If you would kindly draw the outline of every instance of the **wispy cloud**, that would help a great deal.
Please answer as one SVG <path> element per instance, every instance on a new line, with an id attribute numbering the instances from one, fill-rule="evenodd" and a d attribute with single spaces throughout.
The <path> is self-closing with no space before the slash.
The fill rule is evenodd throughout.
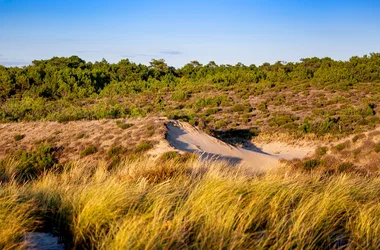
<path id="1" fill-rule="evenodd" d="M 29 62 L 24 61 L 12 60 L 1 60 L 0 58 L 0 65 L 7 66 L 5 67 L 16 66 L 25 66 L 31 63 Z"/>
<path id="2" fill-rule="evenodd" d="M 159 54 L 170 55 L 178 55 L 182 54 L 182 52 L 173 50 L 164 50 L 159 52 L 161 53 Z"/>
<path id="3" fill-rule="evenodd" d="M 122 57 L 131 58 L 142 57 L 146 57 L 157 58 L 163 55 L 178 55 L 182 54 L 182 52 L 173 50 L 163 50 L 156 54 L 148 54 L 140 53 L 130 54 L 126 54 L 122 55 Z"/>
<path id="4" fill-rule="evenodd" d="M 140 53 L 136 54 L 130 54 L 122 55 L 122 57 L 132 58 L 139 57 L 157 57 L 157 55 L 151 54 L 143 54 Z"/>
<path id="5" fill-rule="evenodd" d="M 30 61 L 22 60 L 24 59 L 7 58 L 2 54 L 0 56 L 0 65 L 7 66 L 5 67 L 14 66 L 23 66 L 27 65 L 31 63 Z"/>

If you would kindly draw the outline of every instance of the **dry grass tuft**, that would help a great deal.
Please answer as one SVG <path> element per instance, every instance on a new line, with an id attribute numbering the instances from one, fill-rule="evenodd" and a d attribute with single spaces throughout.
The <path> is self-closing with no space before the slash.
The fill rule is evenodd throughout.
<path id="1" fill-rule="evenodd" d="M 292 167 L 285 166 L 265 174 L 249 174 L 246 168 L 231 168 L 228 164 L 221 162 L 202 162 L 190 156 L 182 157 L 175 153 L 170 153 L 157 161 L 139 156 L 123 159 L 110 170 L 105 161 L 99 161 L 96 166 L 82 162 L 70 163 L 60 170 L 51 169 L 25 185 L 17 184 L 11 180 L 1 184 L 0 201 L 0 236 L 2 247 L 9 249 L 17 245 L 23 232 L 33 230 L 33 226 L 39 221 L 41 226 L 54 225 L 72 248 L 103 249 L 161 248 L 166 249 L 190 248 L 205 249 L 231 248 L 236 249 L 256 248 L 287 249 L 344 248 L 375 249 L 380 246 L 380 230 L 378 225 L 380 206 L 380 180 L 377 175 L 369 176 L 358 175 L 347 170 L 352 166 L 348 164 L 341 166 L 341 173 L 337 172 L 326 175 L 326 171 L 317 168 L 306 171 Z M 8 161 L 6 168 L 11 177 L 15 161 Z M 34 213 L 29 211 L 33 203 Z"/>

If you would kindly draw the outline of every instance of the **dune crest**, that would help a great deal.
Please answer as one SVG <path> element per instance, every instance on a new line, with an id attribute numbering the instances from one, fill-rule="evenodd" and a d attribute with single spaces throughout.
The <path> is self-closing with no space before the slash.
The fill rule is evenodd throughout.
<path id="1" fill-rule="evenodd" d="M 225 160 L 235 164 L 240 164 L 252 167 L 257 170 L 268 170 L 278 165 L 279 161 L 279 157 L 263 152 L 259 152 L 235 147 L 209 135 L 195 128 L 189 124 L 177 121 L 171 121 L 167 123 L 167 131 L 166 138 L 172 147 L 178 150 L 188 152 L 199 154 L 203 159 L 214 159 Z"/>

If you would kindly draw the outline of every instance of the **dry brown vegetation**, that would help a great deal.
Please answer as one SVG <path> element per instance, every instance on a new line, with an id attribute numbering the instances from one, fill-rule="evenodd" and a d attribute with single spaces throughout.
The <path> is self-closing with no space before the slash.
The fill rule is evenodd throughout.
<path id="1" fill-rule="evenodd" d="M 45 144 L 57 149 L 56 155 L 60 163 L 63 163 L 72 160 L 79 159 L 84 151 L 91 146 L 96 148 L 96 152 L 86 155 L 85 153 L 81 156 L 87 161 L 91 161 L 103 158 L 109 150 L 117 146 L 122 147 L 124 151 L 128 151 L 133 152 L 140 142 L 145 141 L 153 145 L 164 139 L 166 130 L 164 124 L 166 119 L 152 118 L 128 119 L 88 121 L 74 121 L 66 123 L 50 122 L 31 122 L 0 124 L 0 159 L 2 159 L 7 155 L 11 155 L 18 151 L 30 151 L 36 148 L 41 144 Z M 21 133 L 24 137 L 16 141 L 14 138 L 20 135 Z M 121 128 L 122 124 L 127 124 L 128 128 Z M 133 123 L 133 126 L 128 125 Z"/>
<path id="2" fill-rule="evenodd" d="M 202 162 L 193 157 L 182 158 L 169 152 L 164 159 L 156 162 L 144 156 L 132 159 L 125 159 L 110 170 L 102 160 L 95 165 L 76 162 L 66 165 L 62 170 L 52 169 L 41 173 L 36 179 L 23 183 L 11 178 L 0 183 L 0 248 L 11 249 L 21 247 L 24 233 L 36 230 L 53 230 L 62 237 L 69 248 L 86 249 L 281 249 L 378 249 L 380 245 L 379 214 L 379 203 L 380 181 L 378 176 L 365 176 L 343 171 L 327 174 L 317 169 L 306 171 L 285 166 L 268 173 L 257 175 L 245 168 L 234 168 L 222 162 Z M 5 170 L 12 177 L 18 161 L 11 160 L 2 165 Z"/>
<path id="3" fill-rule="evenodd" d="M 330 146 L 326 146 L 318 147 L 314 155 L 305 159 L 295 159 L 291 161 L 288 161 L 291 165 L 298 168 L 311 170 L 310 168 L 320 169 L 329 172 L 354 172 L 367 175 L 370 174 L 379 174 L 380 166 L 380 150 L 378 145 L 380 145 L 380 129 L 379 129 L 355 135 L 335 143 L 330 143 Z"/>

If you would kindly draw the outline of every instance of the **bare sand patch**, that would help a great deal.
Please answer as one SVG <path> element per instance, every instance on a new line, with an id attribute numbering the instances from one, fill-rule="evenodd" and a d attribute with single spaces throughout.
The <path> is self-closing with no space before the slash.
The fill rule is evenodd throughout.
<path id="1" fill-rule="evenodd" d="M 279 158 L 273 155 L 263 152 L 259 152 L 235 147 L 219 140 L 195 128 L 188 124 L 177 121 L 172 121 L 167 123 L 167 131 L 166 138 L 172 147 L 178 150 L 182 151 L 195 153 L 201 156 L 202 158 L 207 159 L 223 160 L 228 161 L 234 164 L 240 164 L 252 167 L 257 170 L 268 170 L 278 165 Z"/>

